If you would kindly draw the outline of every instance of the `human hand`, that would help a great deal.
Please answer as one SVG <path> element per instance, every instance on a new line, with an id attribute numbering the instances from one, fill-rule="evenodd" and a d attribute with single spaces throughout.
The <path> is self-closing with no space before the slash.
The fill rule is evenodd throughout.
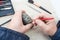
<path id="1" fill-rule="evenodd" d="M 48 20 L 44 20 L 44 21 L 40 19 L 36 19 L 37 18 L 41 17 L 39 18 L 43 17 L 44 18 L 54 18 L 51 14 L 43 13 L 42 13 L 35 18 L 36 20 L 35 21 L 36 24 L 40 27 L 41 31 L 47 35 L 53 36 L 57 30 L 56 23 L 55 24 L 55 19 Z"/>
<path id="2" fill-rule="evenodd" d="M 32 23 L 25 25 L 23 25 L 22 18 L 22 12 L 24 11 L 20 11 L 20 12 L 15 13 L 10 23 L 9 23 L 7 28 L 14 30 L 21 33 L 24 33 L 30 29 L 33 25 Z"/>

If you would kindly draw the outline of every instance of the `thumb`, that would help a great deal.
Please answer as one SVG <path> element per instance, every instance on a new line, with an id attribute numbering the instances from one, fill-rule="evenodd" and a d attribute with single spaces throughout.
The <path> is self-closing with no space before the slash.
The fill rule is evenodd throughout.
<path id="1" fill-rule="evenodd" d="M 28 23 L 25 27 L 27 31 L 28 30 L 32 28 L 33 24 L 31 23 L 29 25 Z"/>
<path id="2" fill-rule="evenodd" d="M 38 19 L 37 21 L 36 19 L 36 24 L 42 27 L 43 25 L 43 27 L 47 25 L 43 22 L 43 21 Z"/>

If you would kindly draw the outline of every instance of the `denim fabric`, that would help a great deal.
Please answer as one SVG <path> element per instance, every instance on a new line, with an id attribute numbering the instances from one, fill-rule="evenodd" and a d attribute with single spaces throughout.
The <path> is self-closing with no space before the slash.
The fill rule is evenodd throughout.
<path id="1" fill-rule="evenodd" d="M 13 30 L 2 27 L 0 27 L 0 40 L 29 40 L 29 37 L 27 35 L 17 32 Z"/>
<path id="2" fill-rule="evenodd" d="M 55 34 L 50 38 L 53 40 L 60 40 L 60 27 Z"/>
<path id="3" fill-rule="evenodd" d="M 0 40 L 29 40 L 29 37 L 27 35 L 17 32 L 13 30 L 2 27 L 0 27 Z M 57 25 L 58 31 L 57 29 L 56 33 L 52 36 L 49 37 L 53 40 L 60 40 L 60 20 Z"/>
<path id="4" fill-rule="evenodd" d="M 57 30 L 55 34 L 51 37 L 51 36 L 49 37 L 53 40 L 60 40 L 60 21 L 58 21 L 57 26 Z"/>

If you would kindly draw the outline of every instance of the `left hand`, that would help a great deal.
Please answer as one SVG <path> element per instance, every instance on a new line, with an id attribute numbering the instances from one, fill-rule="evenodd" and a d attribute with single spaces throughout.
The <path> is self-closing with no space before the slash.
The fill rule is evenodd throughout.
<path id="1" fill-rule="evenodd" d="M 22 18 L 22 12 L 24 11 L 20 11 L 20 12 L 15 13 L 10 23 L 9 23 L 7 28 L 8 28 L 21 33 L 25 33 L 27 31 L 32 27 L 32 23 L 25 25 L 23 25 Z"/>

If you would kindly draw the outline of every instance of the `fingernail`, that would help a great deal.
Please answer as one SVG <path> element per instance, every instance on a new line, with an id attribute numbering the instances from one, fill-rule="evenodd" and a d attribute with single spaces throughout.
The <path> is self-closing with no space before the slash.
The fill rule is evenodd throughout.
<path id="1" fill-rule="evenodd" d="M 39 20 L 34 20 L 37 22 L 39 22 Z"/>
<path id="2" fill-rule="evenodd" d="M 23 11 L 22 9 L 22 13 L 25 13 L 24 9 Z"/>

